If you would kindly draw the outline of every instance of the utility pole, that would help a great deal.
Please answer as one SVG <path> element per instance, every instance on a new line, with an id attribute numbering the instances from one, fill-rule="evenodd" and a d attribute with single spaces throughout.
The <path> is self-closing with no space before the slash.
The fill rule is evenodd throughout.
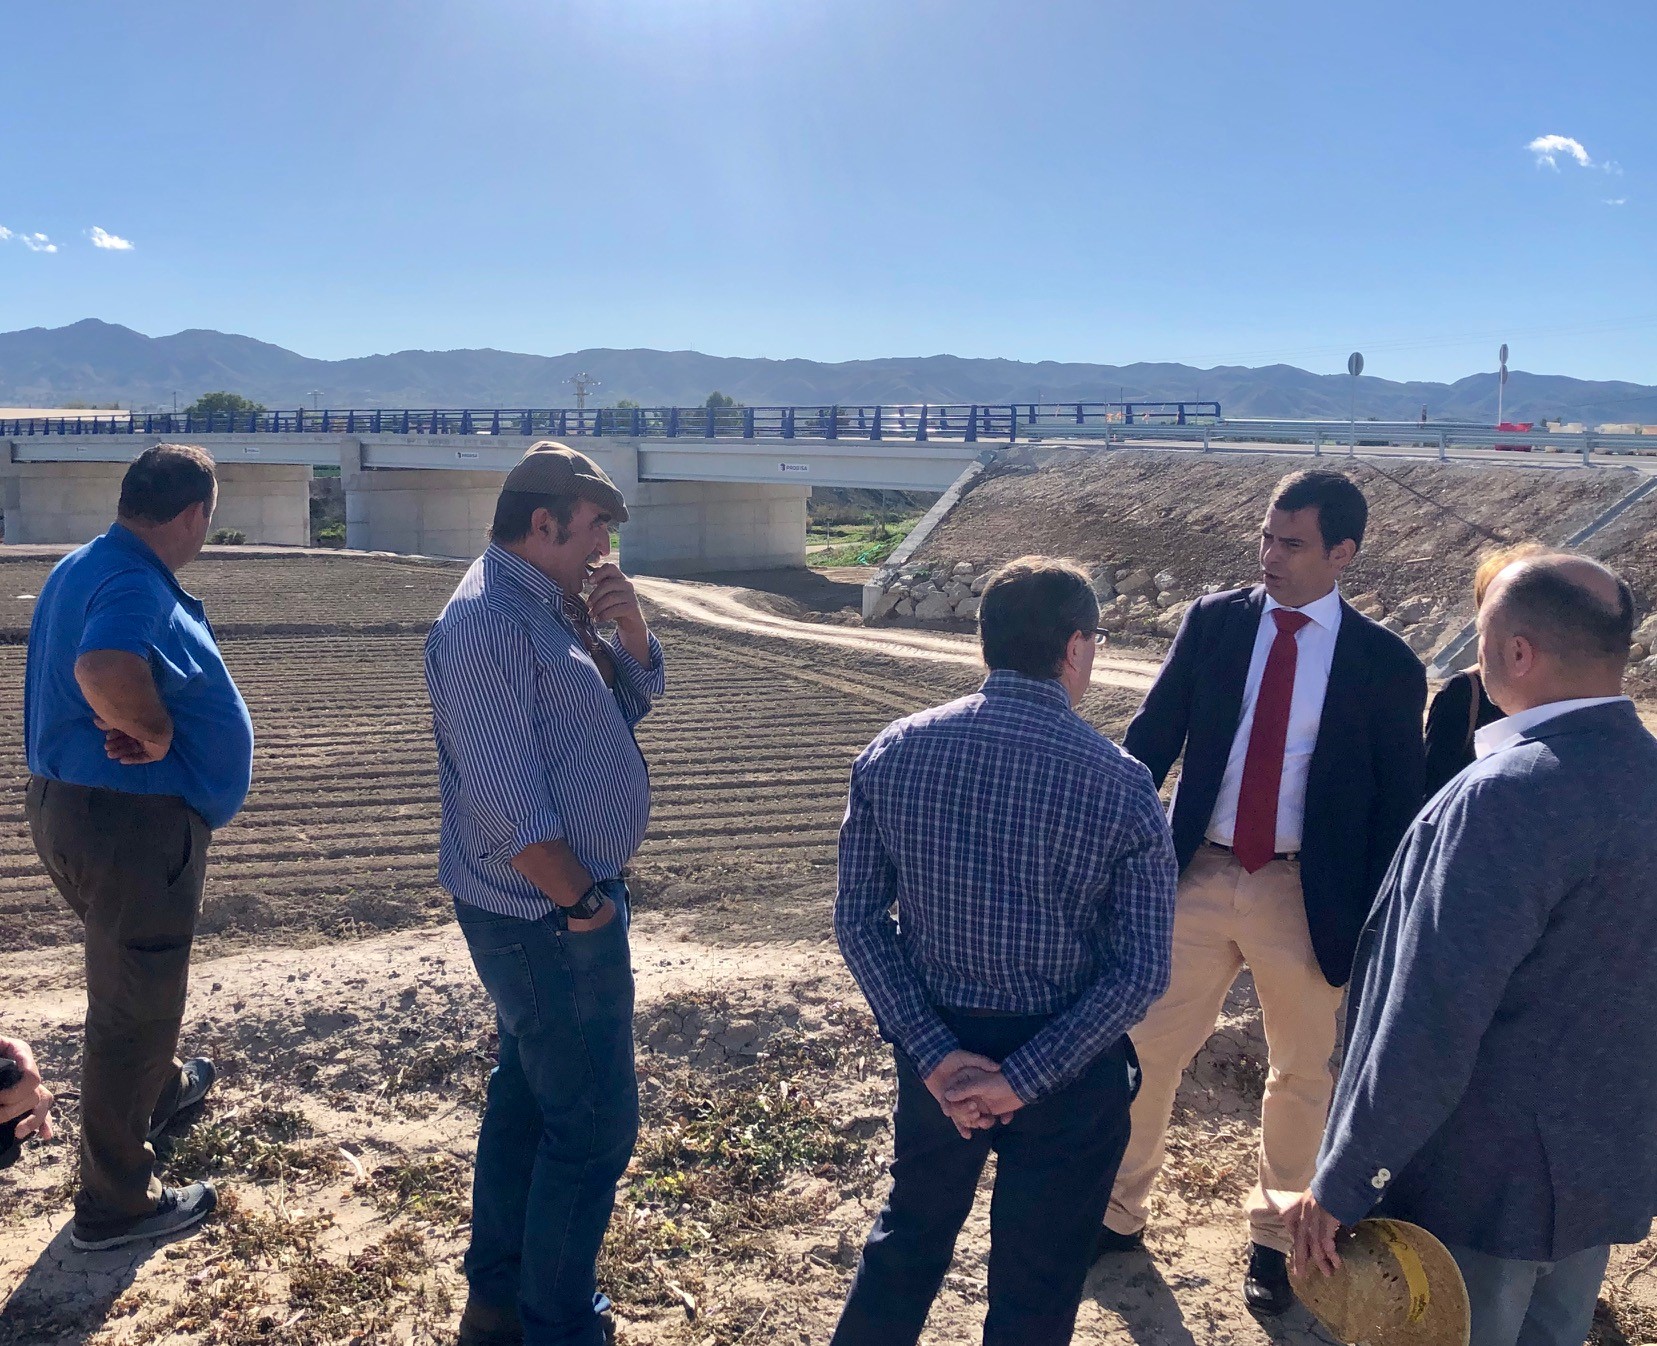
<path id="1" fill-rule="evenodd" d="M 1348 360 L 1348 372 L 1351 378 L 1351 435 L 1349 447 L 1349 456 L 1355 456 L 1356 444 L 1356 396 L 1358 380 L 1364 369 L 1364 359 L 1361 353 L 1353 351 Z"/>
<path id="2" fill-rule="evenodd" d="M 1507 363 L 1509 351 L 1507 343 L 1503 343 L 1499 350 L 1498 403 L 1497 425 L 1498 429 L 1503 422 L 1503 409 L 1505 386 L 1508 380 L 1508 370 Z"/>
<path id="3" fill-rule="evenodd" d="M 313 410 L 318 410 L 319 408 L 320 390 L 313 390 L 311 395 L 313 399 Z"/>
<path id="4" fill-rule="evenodd" d="M 601 386 L 600 381 L 583 371 L 565 381 L 574 386 L 578 412 L 584 411 L 588 394 L 591 389 Z"/>

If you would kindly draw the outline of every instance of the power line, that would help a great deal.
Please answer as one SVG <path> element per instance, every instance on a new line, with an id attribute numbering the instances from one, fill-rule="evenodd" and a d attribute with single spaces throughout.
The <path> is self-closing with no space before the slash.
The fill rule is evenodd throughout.
<path id="1" fill-rule="evenodd" d="M 578 412 L 585 409 L 587 394 L 591 389 L 601 386 L 601 382 L 584 371 L 564 381 L 574 386 Z"/>

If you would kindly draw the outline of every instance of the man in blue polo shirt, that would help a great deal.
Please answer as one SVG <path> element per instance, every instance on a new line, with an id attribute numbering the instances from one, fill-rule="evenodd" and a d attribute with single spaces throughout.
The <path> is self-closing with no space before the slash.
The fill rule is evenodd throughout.
<path id="1" fill-rule="evenodd" d="M 212 459 L 197 447 L 158 444 L 144 452 L 124 475 L 116 524 L 60 562 L 41 591 L 31 626 L 26 674 L 25 739 L 30 773 L 25 809 L 36 849 L 54 884 L 85 925 L 88 1006 L 81 1088 L 81 1164 L 71 1242 L 78 1250 L 101 1250 L 180 1231 L 203 1220 L 217 1200 L 208 1182 L 165 1189 L 154 1176 L 154 1142 L 178 1112 L 200 1101 L 215 1078 L 211 1062 L 175 1058 L 211 832 L 236 816 L 250 784 L 253 739 L 249 713 L 222 660 L 202 604 L 179 585 L 174 572 L 198 557 L 218 498 Z"/>

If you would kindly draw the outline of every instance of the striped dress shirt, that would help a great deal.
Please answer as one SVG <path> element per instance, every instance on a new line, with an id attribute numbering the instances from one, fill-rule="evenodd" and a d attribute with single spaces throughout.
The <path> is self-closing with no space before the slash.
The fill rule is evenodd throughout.
<path id="1" fill-rule="evenodd" d="M 510 865 L 516 854 L 534 843 L 562 839 L 597 882 L 616 876 L 641 845 L 649 821 L 650 796 L 647 768 L 632 731 L 664 689 L 663 653 L 654 635 L 650 637 L 650 665 L 642 666 L 616 641 L 603 641 L 615 665 L 615 686 L 608 687 L 567 611 L 561 587 L 517 555 L 493 543 L 468 571 L 431 630 L 425 646 L 425 670 L 437 747 L 442 817 L 438 880 L 457 900 L 500 914 L 534 921 L 552 912 L 552 901 Z"/>
<path id="2" fill-rule="evenodd" d="M 1170 832 L 1148 770 L 1075 714 L 1060 683 L 996 669 L 978 693 L 896 722 L 880 734 L 854 763 L 840 843 L 835 927 L 840 946 L 884 1033 L 925 1079 L 959 1043 L 938 1013 L 939 1007 L 1054 1016 L 1032 1039 L 1002 1063 L 1002 1073 L 1020 1098 L 1030 1103 L 1066 1085 L 1140 1019 L 1169 982 L 1177 866 Z"/>

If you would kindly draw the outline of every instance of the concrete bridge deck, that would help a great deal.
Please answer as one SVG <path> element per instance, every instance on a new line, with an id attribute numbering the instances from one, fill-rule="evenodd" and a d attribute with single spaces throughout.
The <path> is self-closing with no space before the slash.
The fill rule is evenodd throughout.
<path id="1" fill-rule="evenodd" d="M 806 504 L 812 486 L 937 492 L 946 489 L 968 465 L 1000 446 L 994 441 L 632 439 L 610 436 L 576 441 L 616 482 L 629 501 L 629 521 L 620 528 L 631 569 L 668 576 L 712 569 L 757 569 L 804 564 Z M 221 498 L 215 524 L 243 532 L 251 542 L 301 546 L 310 543 L 309 482 L 316 468 L 339 470 L 345 497 L 347 546 L 371 550 L 469 558 L 481 549 L 504 475 L 536 439 L 517 435 L 344 435 L 336 433 L 194 434 L 187 439 L 210 452 L 220 467 Z M 8 543 L 78 542 L 94 535 L 112 518 L 125 466 L 145 448 L 172 436 L 135 434 L 44 435 L 0 441 L 0 499 Z"/>

